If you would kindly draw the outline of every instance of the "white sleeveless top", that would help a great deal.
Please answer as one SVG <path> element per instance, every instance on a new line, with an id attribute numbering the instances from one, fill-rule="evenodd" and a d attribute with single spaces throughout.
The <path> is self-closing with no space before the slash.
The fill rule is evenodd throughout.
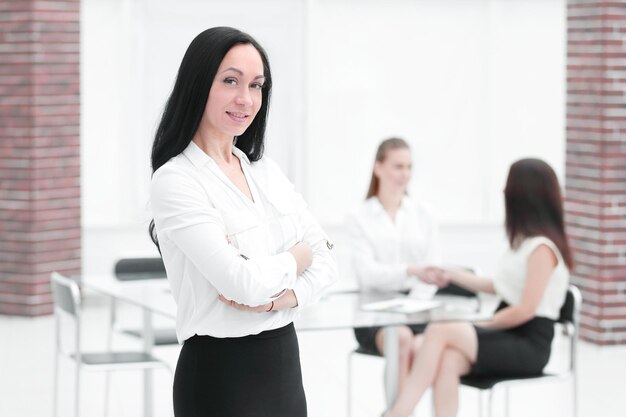
<path id="1" fill-rule="evenodd" d="M 547 287 L 535 313 L 535 317 L 546 317 L 554 320 L 558 319 L 560 310 L 564 302 L 569 282 L 569 271 L 556 245 L 549 239 L 542 236 L 525 238 L 517 249 L 510 249 L 501 258 L 494 276 L 494 288 L 497 295 L 510 305 L 519 304 L 522 298 L 527 274 L 529 256 L 541 244 L 547 245 L 556 255 L 558 263 L 549 279 Z"/>

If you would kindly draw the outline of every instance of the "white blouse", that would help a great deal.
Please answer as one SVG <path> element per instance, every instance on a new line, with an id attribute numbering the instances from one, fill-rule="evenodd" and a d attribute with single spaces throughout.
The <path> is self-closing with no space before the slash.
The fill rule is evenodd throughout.
<path id="1" fill-rule="evenodd" d="M 440 264 L 440 251 L 437 225 L 430 211 L 423 205 L 405 196 L 402 201 L 394 222 L 384 209 L 377 197 L 368 198 L 346 219 L 346 228 L 349 236 L 353 267 L 360 285 L 364 290 L 387 290 L 391 291 L 404 290 L 411 288 L 432 294 L 436 288 L 407 275 L 406 270 L 408 265 L 412 264 L 418 266 Z"/>
<path id="2" fill-rule="evenodd" d="M 233 154 L 238 157 L 253 197 L 254 203 L 233 184 L 212 159 L 191 141 L 189 146 L 180 154 L 167 162 L 153 174 L 151 186 L 151 204 L 159 243 L 172 293 L 177 305 L 177 335 L 180 343 L 196 334 L 218 337 L 239 337 L 281 327 L 293 321 L 298 309 L 314 301 L 339 277 L 331 245 L 323 230 L 308 210 L 305 202 L 273 161 L 266 157 L 251 164 L 244 152 L 233 146 Z M 238 310 L 219 301 L 218 295 L 245 305 L 256 306 L 270 302 L 285 289 L 293 289 L 298 301 L 298 308 L 261 313 Z M 313 253 L 313 264 L 297 277 L 295 258 L 286 251 L 298 242 L 304 242 L 311 246 Z"/>
<path id="3" fill-rule="evenodd" d="M 494 278 L 494 288 L 497 295 L 510 305 L 520 304 L 522 298 L 527 275 L 528 259 L 532 252 L 540 245 L 546 245 L 555 253 L 558 262 L 550 277 L 544 293 L 535 313 L 536 317 L 546 317 L 554 320 L 558 319 L 561 307 L 565 300 L 569 282 L 569 271 L 556 245 L 549 239 L 542 236 L 525 238 L 517 249 L 507 251 L 500 260 Z"/>

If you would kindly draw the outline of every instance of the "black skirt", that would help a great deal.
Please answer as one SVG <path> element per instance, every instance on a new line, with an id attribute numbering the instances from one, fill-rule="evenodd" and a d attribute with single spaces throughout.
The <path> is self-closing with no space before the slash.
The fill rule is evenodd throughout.
<path id="1" fill-rule="evenodd" d="M 383 328 L 377 326 L 373 327 L 355 328 L 354 331 L 355 337 L 360 345 L 361 349 L 371 354 L 381 355 L 381 353 L 378 349 L 375 341 L 377 333 Z M 409 327 L 414 335 L 417 334 L 423 333 L 426 327 L 426 323 L 406 326 Z"/>
<path id="2" fill-rule="evenodd" d="M 174 413 L 176 417 L 307 417 L 306 401 L 302 382 L 298 342 L 293 323 L 281 328 L 239 338 L 216 338 L 209 336 L 194 336 L 184 342 L 176 368 L 173 391 Z"/>
<path id="3" fill-rule="evenodd" d="M 536 317 L 516 328 L 502 330 L 488 329 L 478 326 L 474 326 L 477 332 L 478 344 L 477 361 L 473 364 L 470 374 L 474 376 L 521 376 L 536 375 L 540 373 L 549 361 L 552 341 L 554 334 L 554 320 L 542 317 Z M 508 306 L 506 303 L 502 302 L 496 311 L 500 310 Z"/>

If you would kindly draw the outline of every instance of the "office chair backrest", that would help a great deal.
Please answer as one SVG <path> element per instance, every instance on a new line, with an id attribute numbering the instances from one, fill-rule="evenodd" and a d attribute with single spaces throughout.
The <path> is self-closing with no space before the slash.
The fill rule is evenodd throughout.
<path id="1" fill-rule="evenodd" d="M 566 294 L 565 300 L 561 308 L 558 320 L 559 323 L 576 323 L 577 319 L 576 314 L 580 307 L 581 299 L 580 292 L 576 286 L 570 285 Z"/>
<path id="2" fill-rule="evenodd" d="M 154 257 L 152 258 L 124 258 L 117 261 L 114 268 L 114 272 L 117 279 L 122 281 L 126 281 L 147 279 L 166 278 L 166 270 L 162 258 L 158 257 Z"/>
<path id="3" fill-rule="evenodd" d="M 578 337 L 579 321 L 579 317 L 582 300 L 582 296 L 579 289 L 575 285 L 570 285 L 566 294 L 565 300 L 561 308 L 557 322 L 563 325 L 566 333 L 568 333 L 576 338 Z"/>
<path id="4" fill-rule="evenodd" d="M 573 322 L 574 312 L 574 299 L 572 293 L 568 290 L 566 294 L 565 300 L 561 308 L 559 315 L 558 322 L 562 323 Z"/>
<path id="5" fill-rule="evenodd" d="M 76 317 L 79 313 L 80 303 L 80 293 L 78 284 L 70 279 L 63 276 L 56 272 L 53 272 L 51 276 L 51 283 L 55 309 L 60 309 L 71 315 Z"/>

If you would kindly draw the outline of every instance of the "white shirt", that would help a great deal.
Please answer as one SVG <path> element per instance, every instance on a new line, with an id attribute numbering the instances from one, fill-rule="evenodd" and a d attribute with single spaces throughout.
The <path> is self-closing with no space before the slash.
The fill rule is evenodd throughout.
<path id="1" fill-rule="evenodd" d="M 525 239 L 517 249 L 507 251 L 500 260 L 494 278 L 494 288 L 497 295 L 510 305 L 520 304 L 522 297 L 527 276 L 528 258 L 535 249 L 542 244 L 546 245 L 555 253 L 558 262 L 550 277 L 544 293 L 535 313 L 536 317 L 546 317 L 554 320 L 558 319 L 561 307 L 565 301 L 569 280 L 569 271 L 556 245 L 549 239 L 542 236 Z"/>
<path id="2" fill-rule="evenodd" d="M 327 236 L 308 210 L 304 201 L 273 161 L 266 157 L 251 164 L 243 152 L 233 146 L 233 154 L 238 157 L 253 197 L 254 203 L 234 185 L 213 160 L 192 141 L 182 153 L 168 161 L 154 173 L 151 185 L 151 204 L 159 243 L 172 293 L 177 304 L 177 334 L 179 343 L 196 334 L 218 337 L 239 337 L 281 327 L 293 321 L 298 309 L 314 301 L 338 276 L 336 264 Z M 298 308 L 262 313 L 238 310 L 219 301 L 218 295 L 245 305 L 256 306 L 270 302 L 285 289 L 293 289 L 298 301 Z M 313 264 L 297 278 L 295 257 L 285 251 L 301 240 L 311 246 L 313 253 Z"/>
<path id="3" fill-rule="evenodd" d="M 350 241 L 353 267 L 360 285 L 364 290 L 404 290 L 417 287 L 418 292 L 434 293 L 436 287 L 423 283 L 416 278 L 407 276 L 407 265 L 423 266 L 440 263 L 440 251 L 437 225 L 429 210 L 423 205 L 405 196 L 402 200 L 394 222 L 384 209 L 377 197 L 369 198 L 346 219 L 346 226 Z"/>

